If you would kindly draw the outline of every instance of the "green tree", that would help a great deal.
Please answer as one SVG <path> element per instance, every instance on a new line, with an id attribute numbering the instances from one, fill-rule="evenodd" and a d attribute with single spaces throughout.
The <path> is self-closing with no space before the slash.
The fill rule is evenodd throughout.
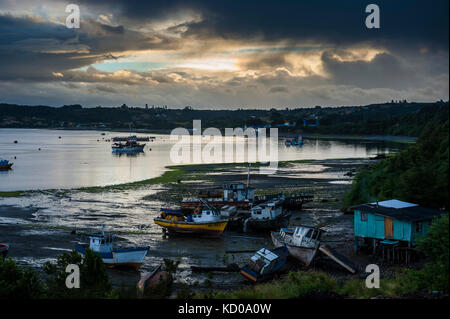
<path id="1" fill-rule="evenodd" d="M 86 249 L 84 256 L 82 256 L 75 251 L 69 253 L 65 253 L 59 256 L 56 265 L 48 262 L 44 264 L 44 272 L 48 275 L 46 282 L 49 298 L 103 298 L 114 297 L 114 293 L 108 276 L 106 266 L 103 262 L 99 254 L 94 252 L 90 249 Z M 79 266 L 80 270 L 80 288 L 74 288 L 70 289 L 66 287 L 66 279 L 68 275 L 65 268 L 70 264 L 74 264 Z"/>
<path id="2" fill-rule="evenodd" d="M 15 261 L 10 258 L 4 260 L 0 257 L 0 299 L 8 298 L 9 299 L 33 299 L 45 297 L 45 292 L 43 284 L 35 270 L 29 267 L 20 267 Z"/>

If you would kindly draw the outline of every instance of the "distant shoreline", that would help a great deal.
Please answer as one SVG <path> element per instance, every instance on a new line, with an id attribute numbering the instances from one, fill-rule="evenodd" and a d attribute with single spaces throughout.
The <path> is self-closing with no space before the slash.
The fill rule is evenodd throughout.
<path id="1" fill-rule="evenodd" d="M 418 138 L 419 137 L 387 135 L 360 135 L 330 134 L 308 133 L 303 134 L 295 133 L 283 133 L 279 133 L 279 138 L 285 138 L 300 135 L 307 139 L 336 140 L 361 141 L 361 140 L 372 141 L 389 142 L 411 144 L 415 143 Z M 103 129 L 97 128 L 47 128 L 37 128 L 23 127 L 19 128 L 4 127 L 0 127 L 0 129 L 23 129 L 46 130 L 69 131 L 93 131 L 106 132 L 129 133 L 130 131 L 126 129 L 111 129 L 107 128 Z M 172 130 L 170 129 L 134 129 L 130 133 L 148 134 L 170 134 Z"/>

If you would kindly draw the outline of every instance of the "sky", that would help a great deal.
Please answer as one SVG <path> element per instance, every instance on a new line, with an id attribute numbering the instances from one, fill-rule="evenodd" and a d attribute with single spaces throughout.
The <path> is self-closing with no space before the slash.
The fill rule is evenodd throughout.
<path id="1" fill-rule="evenodd" d="M 449 45 L 448 0 L 419 1 L 413 0 L 381 1 L 339 0 L 292 1 L 214 0 L 155 0 L 147 1 L 125 0 L 74 0 L 70 1 L 0 0 L 0 102 L 33 105 L 49 105 L 80 104 L 87 107 L 127 105 L 131 106 L 166 105 L 170 108 L 189 106 L 200 109 L 270 108 L 359 105 L 406 99 L 410 101 L 425 102 L 449 99 Z M 66 6 L 72 2 L 80 7 L 80 28 L 66 28 Z M 367 28 L 365 22 L 367 16 L 366 5 L 376 3 L 380 9 L 380 28 Z"/>

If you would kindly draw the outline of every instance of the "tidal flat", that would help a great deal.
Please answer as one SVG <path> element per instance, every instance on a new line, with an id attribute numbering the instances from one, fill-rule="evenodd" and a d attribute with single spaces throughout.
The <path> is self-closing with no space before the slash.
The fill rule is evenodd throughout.
<path id="1" fill-rule="evenodd" d="M 247 233 L 227 231 L 218 239 L 170 237 L 164 238 L 160 227 L 153 223 L 153 218 L 158 216 L 160 207 L 176 208 L 183 197 L 195 195 L 199 189 L 219 187 L 224 183 L 237 182 L 247 183 L 247 164 L 210 164 L 171 167 L 161 178 L 114 187 L 26 192 L 19 197 L 5 197 L 0 200 L 0 241 L 11 244 L 10 256 L 23 265 L 30 265 L 39 270 L 46 261 L 55 261 L 58 255 L 73 248 L 74 244 L 81 239 L 83 233 L 100 230 L 100 225 L 104 224 L 107 232 L 116 234 L 117 246 L 150 245 L 150 250 L 140 271 L 108 270 L 114 286 L 134 286 L 142 275 L 167 258 L 180 261 L 174 287 L 189 287 L 191 291 L 206 292 L 212 289 L 233 290 L 247 286 L 245 279 L 238 273 L 192 273 L 190 266 L 221 267 L 234 263 L 243 266 L 253 253 L 226 253 L 226 251 L 251 250 L 273 246 L 268 233 Z M 306 193 L 315 195 L 313 202 L 305 204 L 301 210 L 293 212 L 289 225 L 306 225 L 320 227 L 325 231 L 323 239 L 327 244 L 353 260 L 360 268 L 368 264 L 365 256 L 353 256 L 352 250 L 353 232 L 353 216 L 341 212 L 344 196 L 349 191 L 353 174 L 361 168 L 374 163 L 370 158 L 352 159 L 316 160 L 281 162 L 275 174 L 260 174 L 258 164 L 251 167 L 250 186 L 255 187 L 257 195 L 284 193 Z M 318 258 L 311 269 L 326 272 L 334 276 L 345 278 L 356 277 L 325 258 Z M 295 270 L 302 269 L 294 260 L 289 260 L 289 269 Z"/>

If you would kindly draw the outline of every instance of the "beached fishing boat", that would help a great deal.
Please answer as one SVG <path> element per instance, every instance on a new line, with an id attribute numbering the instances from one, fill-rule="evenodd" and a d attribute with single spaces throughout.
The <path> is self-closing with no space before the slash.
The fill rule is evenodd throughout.
<path id="1" fill-rule="evenodd" d="M 273 250 L 269 250 L 265 248 L 260 249 L 253 257 L 252 255 L 250 262 L 243 267 L 241 269 L 240 273 L 248 280 L 253 282 L 257 282 L 263 280 L 272 276 L 281 270 L 285 264 L 287 259 L 288 254 L 288 250 L 284 245 Z"/>
<path id="2" fill-rule="evenodd" d="M 162 265 L 158 265 L 160 266 L 155 267 L 151 272 L 144 274 L 137 284 L 137 288 L 138 296 L 142 297 L 146 292 L 152 289 L 156 289 L 162 284 L 170 284 L 172 279 L 169 273 L 163 270 L 162 269 Z"/>
<path id="3" fill-rule="evenodd" d="M 185 215 L 183 213 L 166 209 L 161 209 L 161 214 L 159 218 L 155 218 L 154 222 L 170 233 L 175 234 L 185 234 L 198 235 L 212 237 L 220 237 L 227 225 L 228 221 L 222 218 L 220 211 L 219 211 L 213 207 L 206 205 L 207 207 L 200 211 L 200 209 L 191 214 Z"/>
<path id="4" fill-rule="evenodd" d="M 0 257 L 1 255 L 3 260 L 6 259 L 9 249 L 9 245 L 8 244 L 0 243 Z"/>
<path id="5" fill-rule="evenodd" d="M 113 249 L 113 242 L 114 236 L 110 234 L 105 236 L 104 227 L 102 227 L 102 232 L 94 234 L 87 234 L 90 240 L 89 245 L 75 245 L 75 250 L 84 256 L 87 247 L 99 253 L 104 263 L 109 267 L 130 267 L 138 269 L 142 264 L 150 246 L 145 247 L 125 248 Z"/>
<path id="6" fill-rule="evenodd" d="M 245 209 L 249 209 L 252 205 L 255 198 L 254 192 L 254 188 L 249 187 L 249 186 L 242 183 L 233 183 L 229 184 L 222 184 L 222 193 L 218 192 L 215 193 L 211 196 L 207 197 L 204 192 L 200 192 L 197 197 L 184 197 L 180 203 L 180 207 L 185 210 L 192 210 L 198 207 L 203 207 L 205 202 L 209 205 L 218 208 L 222 207 L 226 205 L 231 206 L 235 206 L 239 208 Z"/>
<path id="7" fill-rule="evenodd" d="M 278 232 L 271 232 L 272 240 L 275 246 L 279 247 L 282 246 L 286 246 L 290 254 L 301 262 L 308 267 L 316 255 L 320 245 L 320 239 L 322 232 L 320 229 L 311 227 L 299 226 L 294 229 L 283 228 Z"/>
<path id="8" fill-rule="evenodd" d="M 292 213 L 283 209 L 284 197 L 278 197 L 262 203 L 250 209 L 250 217 L 243 221 L 243 231 L 246 232 L 250 230 L 261 231 L 271 230 L 278 229 L 281 227 L 285 227 L 288 225 L 291 214 Z"/>
<path id="9" fill-rule="evenodd" d="M 11 168 L 13 164 L 13 163 L 9 161 L 4 159 L 0 159 L 0 170 L 7 170 L 11 169 Z"/>

